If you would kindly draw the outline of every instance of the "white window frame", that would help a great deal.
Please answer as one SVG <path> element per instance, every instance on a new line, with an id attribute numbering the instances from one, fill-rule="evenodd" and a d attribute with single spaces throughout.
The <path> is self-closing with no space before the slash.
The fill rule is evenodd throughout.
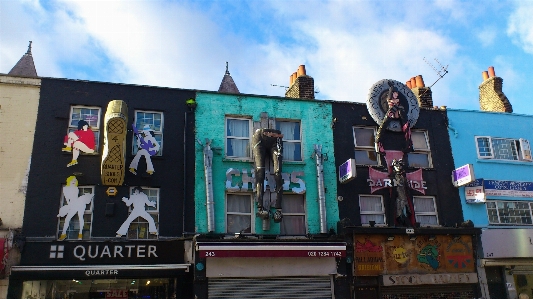
<path id="1" fill-rule="evenodd" d="M 79 220 L 77 214 L 70 219 L 69 227 L 66 232 L 67 237 L 66 240 L 78 240 L 79 229 L 73 227 L 75 222 L 78 222 L 79 226 Z M 94 197 L 89 206 L 89 208 L 84 209 L 84 219 L 86 215 L 90 215 L 89 228 L 89 234 L 88 239 L 85 235 L 86 229 L 82 230 L 83 238 L 82 240 L 90 240 L 92 235 L 93 214 L 94 206 Z M 95 195 L 95 186 L 78 186 L 79 191 L 78 196 L 89 193 Z M 63 224 L 64 226 L 65 217 L 61 217 L 58 219 L 57 234 L 58 238 L 62 234 Z M 66 205 L 66 199 L 63 193 L 61 193 L 60 208 Z M 86 226 L 88 222 L 84 220 Z M 72 233 L 72 237 L 68 237 L 71 235 Z M 92 192 L 85 192 L 90 191 Z"/>
<path id="2" fill-rule="evenodd" d="M 159 114 L 161 115 L 161 122 L 160 129 L 156 130 L 155 126 L 153 124 L 149 124 L 155 135 L 160 137 L 158 141 L 160 146 L 158 152 L 154 156 L 161 156 L 163 155 L 164 121 L 164 113 L 160 111 L 138 110 L 134 110 L 134 122 L 136 125 L 138 131 L 140 132 L 143 130 L 144 124 L 137 125 L 138 113 Z M 136 155 L 137 151 L 138 151 L 137 142 L 135 134 L 132 134 L 133 139 L 132 142 L 132 155 Z"/>
<path id="3" fill-rule="evenodd" d="M 436 227 L 440 226 L 439 224 L 439 220 L 437 207 L 436 202 L 436 198 L 432 196 L 413 196 L 413 202 L 415 217 L 415 221 L 420 223 L 420 225 L 425 227 L 428 226 Z M 432 199 L 434 210 L 434 212 L 423 212 L 417 211 L 416 199 L 418 198 L 428 198 Z M 422 223 L 418 218 L 418 216 L 435 216 L 436 222 L 436 224 Z"/>
<path id="4" fill-rule="evenodd" d="M 500 200 L 487 200 L 486 202 L 487 218 L 490 225 L 501 225 L 522 226 L 533 226 L 533 201 L 522 201 Z M 514 215 L 500 215 L 499 203 L 510 205 L 508 204 L 525 204 L 528 209 L 522 209 L 529 212 L 529 215 L 517 215 L 515 214 L 520 213 L 520 210 L 514 210 L 512 211 Z M 502 222 L 502 217 L 528 217 L 531 223 L 524 223 L 506 222 Z M 496 214 L 495 216 L 498 218 L 498 222 L 491 221 L 491 216 L 489 210 L 492 209 L 488 206 L 495 204 L 496 208 L 491 210 L 495 210 Z"/>
<path id="5" fill-rule="evenodd" d="M 491 159 L 505 161 L 533 161 L 531 151 L 531 147 L 529 141 L 523 138 L 516 139 L 514 138 L 503 138 L 487 136 L 475 136 L 476 151 L 478 159 Z M 495 150 L 493 144 L 494 140 L 506 140 L 511 142 L 515 144 L 516 152 L 516 159 L 506 159 L 496 158 Z M 483 139 L 487 140 L 490 150 L 490 154 L 482 156 L 480 152 L 479 143 L 479 139 Z"/>
<path id="6" fill-rule="evenodd" d="M 302 125 L 301 121 L 297 120 L 285 119 L 276 119 L 275 122 L 275 126 L 277 130 L 279 130 L 278 123 L 298 123 L 299 125 L 299 133 L 300 139 L 293 139 L 295 140 L 286 139 L 286 136 L 283 137 L 283 143 L 290 143 L 299 144 L 300 146 L 300 160 L 291 160 L 287 159 L 284 155 L 283 160 L 286 161 L 294 161 L 299 162 L 303 161 L 303 153 L 302 132 Z"/>
<path id="7" fill-rule="evenodd" d="M 143 193 L 145 193 L 150 201 L 154 201 L 150 199 L 155 198 L 156 203 L 156 207 L 144 206 L 146 212 L 151 215 L 156 215 L 154 220 L 158 233 L 159 231 L 159 214 L 160 192 L 160 188 L 154 188 L 141 186 Z M 150 234 L 147 227 L 145 233 L 146 237 L 139 238 L 139 231 L 136 232 L 136 238 L 130 237 L 130 230 L 132 230 L 132 225 L 137 224 L 144 224 L 148 226 L 148 222 L 140 217 L 138 217 L 131 222 L 126 236 L 128 240 L 154 240 L 158 239 L 158 235 Z M 134 207 L 131 204 L 128 208 L 128 216 L 130 215 Z M 135 187 L 130 187 L 129 191 L 130 197 Z M 156 194 L 150 194 L 150 193 L 156 192 Z M 148 192 L 149 194 L 147 194 L 147 191 L 151 191 L 153 192 Z"/>
<path id="8" fill-rule="evenodd" d="M 251 118 L 244 117 L 230 116 L 226 116 L 224 122 L 224 139 L 225 157 L 229 159 L 251 160 L 252 146 L 252 142 L 251 137 L 253 133 L 252 122 Z M 228 156 L 228 149 L 227 145 L 229 139 L 248 140 L 248 148 L 246 156 Z M 249 136 L 227 136 L 228 128 L 228 120 L 233 120 L 248 121 L 248 126 Z"/>
<path id="9" fill-rule="evenodd" d="M 368 152 L 369 155 L 372 154 L 376 156 L 376 164 L 365 164 L 359 163 L 357 159 L 355 159 L 356 161 L 356 165 L 373 165 L 377 166 L 381 165 L 380 155 L 377 154 L 376 151 L 375 145 L 372 144 L 367 146 L 357 144 L 357 140 L 355 130 L 371 130 L 373 131 L 374 141 L 375 143 L 376 133 L 377 135 L 376 129 L 375 127 L 365 126 L 356 126 L 352 127 L 352 132 L 354 144 L 354 151 L 363 152 Z M 355 157 L 355 152 L 354 154 L 354 159 Z"/>
<path id="10" fill-rule="evenodd" d="M 428 166 L 426 167 L 421 167 L 424 168 L 433 168 L 431 152 L 431 148 L 429 140 L 428 132 L 425 130 L 412 130 L 411 132 L 411 136 L 414 134 L 419 133 L 423 133 L 425 140 L 425 141 L 427 148 L 416 148 L 413 142 L 413 152 L 409 153 L 408 152 L 408 156 L 412 154 L 422 154 L 427 155 L 428 162 Z M 413 166 L 409 165 L 409 167 L 419 167 L 417 166 Z M 411 162 L 408 163 L 411 164 Z"/>
<path id="11" fill-rule="evenodd" d="M 291 235 L 284 232 L 283 231 L 284 227 L 285 229 L 284 222 L 287 217 L 289 217 L 294 216 L 299 217 L 303 216 L 304 222 L 303 220 L 304 225 L 303 230 L 304 228 L 304 233 L 302 234 L 307 234 L 308 230 L 307 223 L 307 218 L 306 216 L 307 212 L 306 203 L 306 199 L 304 194 L 284 194 L 283 197 L 282 205 L 283 217 L 282 221 L 280 224 L 280 234 L 285 235 Z M 288 210 L 283 208 L 283 204 L 285 201 L 287 196 L 292 196 L 301 198 L 301 199 L 303 203 L 303 212 L 299 213 L 295 213 L 285 212 Z"/>
<path id="12" fill-rule="evenodd" d="M 95 137 L 95 146 L 94 153 L 87 153 L 80 151 L 81 155 L 94 155 L 98 154 L 100 145 L 100 128 L 101 118 L 102 114 L 101 107 L 95 106 L 73 105 L 70 107 L 69 118 L 69 122 L 66 135 L 77 130 L 78 128 L 78 123 L 73 124 L 74 119 L 73 116 L 74 109 L 83 109 L 98 110 L 97 115 L 98 118 L 96 122 L 96 127 L 89 124 L 90 128 L 93 132 Z M 76 121 L 83 120 L 87 120 L 82 116 L 80 119 L 76 119 Z M 93 113 L 89 115 L 94 115 Z"/>
<path id="13" fill-rule="evenodd" d="M 250 218 L 250 233 L 255 233 L 255 214 L 254 216 L 255 207 L 253 199 L 253 195 L 250 193 L 226 193 L 225 198 L 225 232 L 229 234 L 228 230 L 228 215 L 240 215 L 249 216 Z M 228 195 L 237 196 L 248 197 L 250 202 L 250 211 L 246 213 L 240 212 L 229 212 L 228 209 Z M 237 232 L 230 232 L 232 233 L 236 233 Z"/>
<path id="14" fill-rule="evenodd" d="M 382 215 L 383 219 L 383 223 L 376 223 L 375 226 L 387 226 L 387 220 L 383 196 L 381 195 L 359 194 L 359 209 L 361 218 L 361 222 L 362 226 L 370 226 L 369 222 L 363 222 L 363 218 L 362 215 Z M 379 198 L 381 202 L 381 211 L 363 211 L 361 207 L 362 207 L 361 201 L 363 196 L 364 197 L 372 197 Z"/>

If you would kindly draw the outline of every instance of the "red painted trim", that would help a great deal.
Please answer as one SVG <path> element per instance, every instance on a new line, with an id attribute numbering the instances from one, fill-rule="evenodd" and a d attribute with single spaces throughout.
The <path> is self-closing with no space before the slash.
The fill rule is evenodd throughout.
<path id="1" fill-rule="evenodd" d="M 208 258 L 241 257 L 301 257 L 324 258 L 332 257 L 337 258 L 346 257 L 346 250 L 199 250 L 200 257 L 204 258 Z"/>

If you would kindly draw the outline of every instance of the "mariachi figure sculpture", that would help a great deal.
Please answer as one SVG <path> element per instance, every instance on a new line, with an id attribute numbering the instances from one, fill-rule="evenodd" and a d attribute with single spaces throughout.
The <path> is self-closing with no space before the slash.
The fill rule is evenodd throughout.
<path id="1" fill-rule="evenodd" d="M 283 144 L 281 131 L 273 129 L 257 129 L 254 133 L 252 139 L 255 167 L 256 193 L 256 198 L 258 209 L 257 216 L 265 220 L 269 219 L 270 215 L 269 211 L 264 208 L 263 195 L 264 197 L 265 162 L 268 153 L 269 154 L 273 164 L 274 170 L 276 201 L 275 206 L 276 211 L 273 216 L 274 222 L 279 223 L 283 217 L 281 207 L 283 187 L 282 173 Z"/>

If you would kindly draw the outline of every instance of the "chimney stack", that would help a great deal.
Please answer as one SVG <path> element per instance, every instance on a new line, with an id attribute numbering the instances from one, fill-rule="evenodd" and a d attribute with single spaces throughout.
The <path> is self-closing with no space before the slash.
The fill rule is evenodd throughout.
<path id="1" fill-rule="evenodd" d="M 285 96 L 289 98 L 314 99 L 315 99 L 314 94 L 314 79 L 306 74 L 305 65 L 300 65 L 297 70 L 297 71 L 293 73 L 290 77 L 290 88 L 286 91 Z"/>
<path id="2" fill-rule="evenodd" d="M 433 108 L 432 92 L 430 88 L 425 86 L 425 84 L 422 75 L 420 75 L 411 78 L 406 84 L 416 96 L 420 107 L 427 108 Z"/>
<path id="3" fill-rule="evenodd" d="M 495 71 L 493 66 L 489 66 L 488 71 L 483 71 L 482 74 L 483 81 L 479 87 L 480 92 L 479 97 L 480 106 L 480 110 L 485 111 L 499 112 L 503 112 L 512 113 L 513 111 L 512 106 L 508 99 L 505 95 L 502 90 L 503 78 L 495 76 Z"/>

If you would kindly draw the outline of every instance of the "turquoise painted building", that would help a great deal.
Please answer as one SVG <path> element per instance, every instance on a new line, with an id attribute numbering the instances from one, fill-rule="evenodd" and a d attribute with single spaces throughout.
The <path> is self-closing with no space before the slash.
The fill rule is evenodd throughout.
<path id="1" fill-rule="evenodd" d="M 235 94 L 225 94 L 213 92 L 198 92 L 196 99 L 197 106 L 195 113 L 197 138 L 195 168 L 195 213 L 196 233 L 234 234 L 239 233 L 278 235 L 304 235 L 321 233 L 321 212 L 324 211 L 327 231 L 335 230 L 339 217 L 336 195 L 336 174 L 333 150 L 333 137 L 331 128 L 332 114 L 331 104 L 323 101 Z M 276 223 L 271 219 L 266 223 L 256 215 L 257 208 L 254 198 L 254 165 L 252 155 L 252 135 L 256 128 L 275 128 L 283 132 L 283 211 L 284 217 L 281 223 Z M 321 146 L 325 199 L 325 211 L 320 207 L 315 145 Z M 206 138 L 212 151 L 212 204 L 208 201 L 210 184 L 206 184 L 206 175 L 203 152 L 207 145 Z M 268 189 L 273 190 L 273 170 L 269 176 L 268 168 L 266 178 L 268 187 L 265 195 L 269 194 Z M 209 208 L 213 208 L 212 215 L 213 219 L 209 219 Z M 271 197 L 272 207 L 276 196 Z"/>
<path id="2" fill-rule="evenodd" d="M 477 262 L 480 285 L 484 298 L 518 298 L 521 293 L 533 298 L 533 166 L 530 143 L 533 139 L 533 116 L 508 113 L 448 109 L 450 140 L 456 168 L 469 164 L 472 166 L 476 181 L 467 185 L 459 187 L 464 219 L 473 221 L 474 226 L 482 229 L 480 240 L 481 244 Z"/>

